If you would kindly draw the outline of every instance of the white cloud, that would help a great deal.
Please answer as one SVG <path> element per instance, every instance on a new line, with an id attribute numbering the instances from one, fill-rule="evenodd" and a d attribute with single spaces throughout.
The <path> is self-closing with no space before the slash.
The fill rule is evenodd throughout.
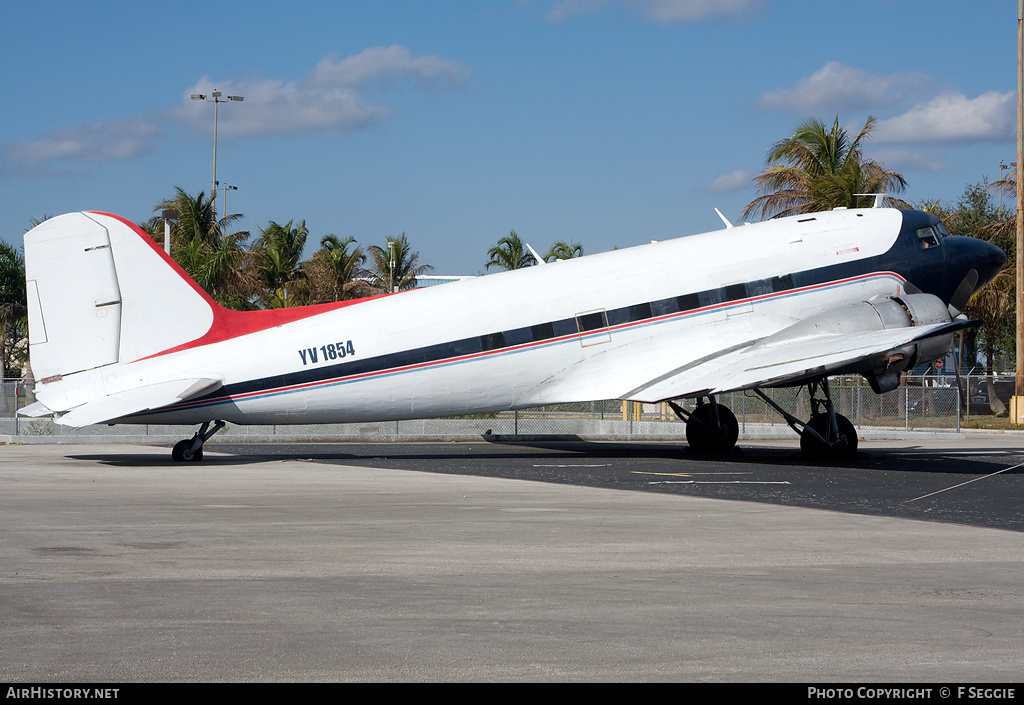
<path id="1" fill-rule="evenodd" d="M 943 160 L 942 150 L 938 151 L 932 148 L 916 150 L 891 148 L 871 149 L 870 158 L 880 162 L 888 169 L 900 172 L 907 170 L 925 171 L 935 173 L 944 171 L 947 167 Z"/>
<path id="2" fill-rule="evenodd" d="M 551 21 L 558 22 L 577 16 L 596 13 L 604 8 L 608 4 L 609 0 L 557 0 L 549 13 L 548 17 Z"/>
<path id="3" fill-rule="evenodd" d="M 431 55 L 413 57 L 408 49 L 399 45 L 388 47 L 379 47 L 367 49 L 357 55 L 336 62 L 328 58 L 323 59 L 317 66 L 313 79 L 314 83 L 332 86 L 345 86 L 352 87 L 377 82 L 392 82 L 412 79 L 422 88 L 456 88 L 469 81 L 470 71 L 456 62 Z"/>
<path id="4" fill-rule="evenodd" d="M 668 24 L 724 18 L 742 20 L 759 13 L 771 0 L 618 0 L 618 4 L 640 14 L 642 18 L 662 24 Z M 594 14 L 612 4 L 612 0 L 551 0 L 551 9 L 547 16 L 550 21 L 561 22 L 580 16 Z M 530 0 L 519 0 L 519 5 L 531 5 Z"/>
<path id="5" fill-rule="evenodd" d="M 42 162 L 56 160 L 65 160 L 85 162 L 118 161 L 137 157 L 154 149 L 163 133 L 158 126 L 144 119 L 133 120 L 103 121 L 81 126 L 75 126 L 59 129 L 30 142 L 9 145 L 4 148 L 4 154 L 9 160 L 25 162 Z"/>
<path id="6" fill-rule="evenodd" d="M 971 100 L 960 93 L 949 92 L 938 96 L 923 104 L 918 105 L 901 115 L 877 122 L 872 136 L 875 142 L 967 142 L 1012 139 L 1015 133 L 1015 94 L 1011 92 L 1004 93 L 989 91 Z"/>
<path id="7" fill-rule="evenodd" d="M 344 133 L 378 123 L 390 114 L 386 107 L 369 101 L 359 92 L 368 87 L 389 88 L 409 82 L 421 90 L 451 90 L 467 83 L 471 72 L 459 63 L 432 55 L 414 56 L 404 46 L 369 48 L 359 54 L 340 60 L 329 58 L 321 60 L 310 75 L 298 81 L 287 82 L 275 80 L 254 81 L 232 80 L 215 83 L 205 76 L 183 93 L 181 105 L 165 113 L 163 117 L 191 124 L 203 130 L 210 130 L 210 107 L 189 98 L 193 94 L 208 94 L 219 89 L 224 96 L 239 95 L 244 97 L 244 103 L 230 102 L 219 109 L 219 128 L 222 135 L 260 135 L 289 132 L 317 132 Z M 3 145 L 0 152 L 10 164 L 2 169 L 7 173 L 17 170 L 25 172 L 29 165 L 62 160 L 76 162 L 100 162 L 132 159 L 155 149 L 164 132 L 155 119 L 140 117 L 62 128 L 32 141 Z"/>
<path id="8" fill-rule="evenodd" d="M 218 89 L 224 96 L 237 95 L 244 97 L 244 103 L 230 104 L 218 114 L 222 134 L 251 136 L 291 132 L 315 132 L 344 133 L 378 123 L 389 116 L 386 106 L 370 102 L 359 91 L 366 87 L 390 87 L 409 82 L 422 90 L 452 90 L 469 81 L 470 71 L 456 62 L 431 55 L 414 57 L 407 48 L 396 45 L 367 49 L 357 55 L 340 60 L 325 58 L 319 62 L 312 74 L 298 81 L 285 82 L 276 80 L 250 81 L 239 80 L 215 82 L 206 76 L 184 92 L 181 106 L 175 112 L 176 117 L 203 129 L 209 129 L 209 110 L 189 98 L 193 94 L 209 94 Z"/>
<path id="9" fill-rule="evenodd" d="M 349 132 L 380 121 L 388 116 L 387 108 L 369 103 L 350 88 L 339 87 L 314 89 L 295 84 L 269 80 L 256 82 L 221 82 L 214 84 L 211 79 L 205 77 L 186 91 L 182 105 L 173 113 L 177 117 L 200 129 L 210 129 L 211 112 L 199 102 L 190 100 L 192 94 L 210 95 L 216 89 L 226 96 L 235 95 L 244 97 L 244 103 L 229 103 L 218 111 L 219 132 L 223 136 L 257 136 L 283 132 Z"/>
<path id="10" fill-rule="evenodd" d="M 647 18 L 663 24 L 693 21 L 723 17 L 728 18 L 743 19 L 759 11 L 767 4 L 767 0 L 629 0 L 629 4 L 634 7 Z"/>
<path id="11" fill-rule="evenodd" d="M 743 170 L 737 170 L 719 177 L 712 182 L 708 187 L 708 191 L 720 193 L 735 191 L 752 186 L 752 181 L 753 177 L 747 172 Z"/>
<path id="12" fill-rule="evenodd" d="M 844 111 L 865 111 L 893 105 L 928 88 L 931 82 L 925 74 L 919 73 L 894 74 L 886 76 L 873 76 L 862 70 L 844 65 L 838 62 L 828 62 L 819 70 L 793 87 L 765 93 L 758 99 L 758 105 L 806 114 L 824 112 L 837 114 Z"/>

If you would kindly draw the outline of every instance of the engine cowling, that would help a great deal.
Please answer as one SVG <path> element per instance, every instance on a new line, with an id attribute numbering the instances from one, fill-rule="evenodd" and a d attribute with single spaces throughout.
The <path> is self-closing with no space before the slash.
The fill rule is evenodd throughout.
<path id="1" fill-rule="evenodd" d="M 852 335 L 866 332 L 949 323 L 951 319 L 947 306 L 942 300 L 932 294 L 912 294 L 903 296 L 860 302 L 828 311 L 784 329 L 764 341 L 766 345 L 774 346 L 815 336 L 830 335 Z M 838 371 L 862 374 L 876 393 L 891 391 L 898 386 L 900 373 L 924 361 L 938 359 L 946 353 L 951 345 L 953 336 L 950 332 L 890 351 L 862 361 Z"/>

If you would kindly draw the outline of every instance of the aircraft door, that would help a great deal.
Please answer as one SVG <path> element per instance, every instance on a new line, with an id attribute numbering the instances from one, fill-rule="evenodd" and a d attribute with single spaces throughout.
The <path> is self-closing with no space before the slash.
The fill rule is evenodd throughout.
<path id="1" fill-rule="evenodd" d="M 608 319 L 606 310 L 602 308 L 585 312 L 577 313 L 575 317 L 582 347 L 588 347 L 605 343 L 611 341 Z"/>

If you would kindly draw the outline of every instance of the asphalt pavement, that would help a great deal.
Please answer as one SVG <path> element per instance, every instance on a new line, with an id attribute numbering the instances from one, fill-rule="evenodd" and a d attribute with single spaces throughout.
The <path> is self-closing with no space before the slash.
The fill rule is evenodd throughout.
<path id="1" fill-rule="evenodd" d="M 1024 538 L 1020 514 L 1023 457 L 1014 440 L 994 437 L 927 444 L 864 444 L 864 456 L 836 465 L 806 462 L 785 444 L 745 444 L 724 459 L 695 458 L 676 444 L 468 444 L 208 446 L 203 464 L 171 463 L 168 449 L 137 446 L 5 446 L 0 452 L 0 679 L 5 682 L 324 681 L 710 681 L 917 683 L 1016 682 L 1024 675 Z"/>

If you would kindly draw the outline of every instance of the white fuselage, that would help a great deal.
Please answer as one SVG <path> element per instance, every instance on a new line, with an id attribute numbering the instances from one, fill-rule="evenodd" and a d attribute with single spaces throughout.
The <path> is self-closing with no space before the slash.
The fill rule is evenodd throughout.
<path id="1" fill-rule="evenodd" d="M 126 422 L 193 423 L 219 419 L 239 424 L 344 422 L 415 418 L 496 411 L 554 403 L 616 398 L 656 401 L 634 391 L 645 383 L 687 363 L 771 335 L 805 318 L 849 303 L 900 294 L 905 281 L 895 272 L 864 270 L 857 274 L 776 291 L 749 284 L 874 257 L 892 248 L 901 227 L 899 210 L 837 210 L 804 222 L 792 219 L 754 224 L 371 299 L 259 331 L 120 364 L 105 393 L 145 380 L 171 379 L 185 369 L 190 376 L 222 379 L 224 388 L 213 396 L 122 419 Z M 694 308 L 672 311 L 657 302 L 747 284 L 747 293 L 714 303 L 712 294 Z M 548 323 L 573 321 L 573 330 L 529 332 Z"/>

